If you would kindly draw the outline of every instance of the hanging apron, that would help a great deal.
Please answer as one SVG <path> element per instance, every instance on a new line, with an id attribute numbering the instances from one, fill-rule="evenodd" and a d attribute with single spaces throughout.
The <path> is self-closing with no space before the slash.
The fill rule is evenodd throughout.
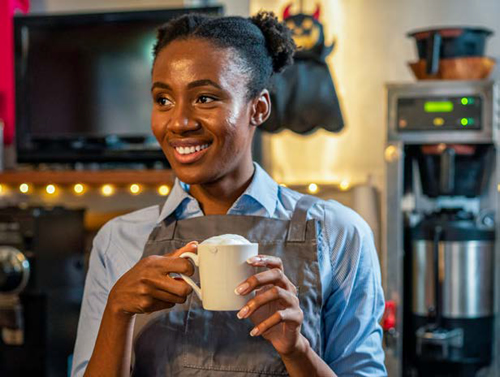
<path id="1" fill-rule="evenodd" d="M 254 326 L 250 319 L 238 320 L 235 311 L 207 311 L 202 308 L 202 302 L 192 293 L 184 304 L 177 304 L 171 309 L 136 316 L 134 332 L 132 377 L 183 376 L 225 377 L 288 376 L 287 370 L 273 345 L 261 336 L 252 337 L 248 334 Z M 210 215 L 176 221 L 173 213 L 153 230 L 146 244 L 142 258 L 173 252 L 193 240 L 200 242 L 210 237 L 225 234 L 238 234 L 259 245 L 259 254 L 272 255 L 282 258 L 286 275 L 297 288 L 301 308 L 305 314 L 301 331 L 317 354 L 321 356 L 322 340 L 320 331 L 321 319 L 322 292 L 318 261 L 315 220 L 306 221 L 307 211 L 318 199 L 311 196 L 304 196 L 298 201 L 291 220 L 283 220 L 254 216 L 230 215 Z M 199 275 L 197 271 L 192 279 L 199 284 Z"/>

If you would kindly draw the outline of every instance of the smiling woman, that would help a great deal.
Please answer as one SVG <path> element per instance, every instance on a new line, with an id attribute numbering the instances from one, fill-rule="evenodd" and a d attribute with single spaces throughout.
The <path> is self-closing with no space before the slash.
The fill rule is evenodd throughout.
<path id="1" fill-rule="evenodd" d="M 267 87 L 270 77 L 291 63 L 295 46 L 289 29 L 271 14 L 263 12 L 252 18 L 187 15 L 171 21 L 159 30 L 152 73 L 152 130 L 177 177 L 174 187 L 161 209 L 156 206 L 116 218 L 102 228 L 94 242 L 83 302 L 73 366 L 73 376 L 172 376 L 251 377 L 263 375 L 320 376 L 350 375 L 385 376 L 379 321 L 384 307 L 377 256 L 370 229 L 360 217 L 338 203 L 303 195 L 278 185 L 259 165 L 252 162 L 251 145 L 255 129 L 269 117 L 271 106 Z M 175 274 L 193 275 L 193 265 L 180 256 L 187 251 L 196 252 L 198 241 L 225 234 L 237 234 L 258 245 L 260 254 L 246 262 L 260 271 L 231 289 L 247 301 L 238 312 L 205 310 L 186 282 L 175 278 Z M 217 276 L 223 283 L 225 276 Z"/>
<path id="2" fill-rule="evenodd" d="M 250 148 L 253 135 L 259 119 L 265 119 L 269 111 L 269 99 L 267 91 L 252 101 L 247 101 L 247 86 L 240 84 L 247 82 L 248 78 L 234 59 L 235 52 L 228 49 L 215 48 L 213 43 L 201 39 L 173 41 L 158 53 L 153 70 L 153 90 L 152 129 L 173 169 L 181 181 L 192 185 L 192 190 L 199 185 L 216 181 L 222 179 L 232 186 L 239 186 L 241 178 L 247 180 L 253 172 L 253 168 Z M 189 153 L 193 147 L 208 146 L 207 148 Z"/>
<path id="3" fill-rule="evenodd" d="M 191 185 L 191 192 L 200 201 L 205 213 L 225 213 L 245 188 L 253 172 L 251 145 L 255 129 L 268 118 L 270 110 L 270 99 L 266 86 L 273 72 L 278 72 L 290 63 L 294 47 L 289 30 L 278 22 L 270 23 L 273 18 L 262 14 L 255 17 L 253 23 L 247 21 L 244 25 L 238 17 L 220 19 L 203 16 L 187 16 L 167 25 L 159 31 L 157 44 L 154 49 L 153 86 L 152 129 L 173 169 L 181 181 Z M 278 45 L 277 52 L 272 57 L 266 46 L 265 38 L 258 23 L 272 25 L 276 35 L 268 40 Z M 224 192 L 206 192 L 199 186 L 215 182 Z M 227 199 L 213 209 L 211 201 L 203 200 L 206 195 Z M 246 38 L 242 39 L 241 26 L 245 26 Z M 221 34 L 222 28 L 228 29 Z"/>

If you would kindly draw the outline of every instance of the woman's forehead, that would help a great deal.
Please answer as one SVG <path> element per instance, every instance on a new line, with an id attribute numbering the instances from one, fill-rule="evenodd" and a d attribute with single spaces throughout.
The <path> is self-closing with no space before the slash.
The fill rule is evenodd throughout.
<path id="1" fill-rule="evenodd" d="M 161 50 L 157 56 L 153 70 L 153 81 L 167 81 L 181 85 L 183 84 L 187 85 L 190 81 L 205 80 L 211 80 L 218 83 L 223 88 L 231 89 L 235 84 L 241 84 L 246 83 L 242 59 L 234 49 L 219 47 L 210 41 L 192 38 L 190 39 L 173 41 Z"/>

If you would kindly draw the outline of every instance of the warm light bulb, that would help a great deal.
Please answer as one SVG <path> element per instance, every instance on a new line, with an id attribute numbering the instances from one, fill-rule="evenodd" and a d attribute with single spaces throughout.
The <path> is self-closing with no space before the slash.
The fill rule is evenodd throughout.
<path id="1" fill-rule="evenodd" d="M 132 194 L 135 195 L 139 194 L 142 190 L 141 186 L 138 184 L 133 184 L 131 185 L 130 185 L 129 189 Z"/>
<path id="2" fill-rule="evenodd" d="M 342 180 L 339 185 L 339 188 L 343 191 L 345 191 L 349 189 L 350 187 L 350 182 L 347 180 Z"/>
<path id="3" fill-rule="evenodd" d="M 169 186 L 167 185 L 161 185 L 158 189 L 158 191 L 159 195 L 163 196 L 167 196 L 169 194 L 170 190 Z"/>
<path id="4" fill-rule="evenodd" d="M 106 196 L 110 196 L 113 195 L 115 190 L 113 186 L 109 184 L 108 184 L 101 186 L 101 191 L 102 195 Z"/>
<path id="5" fill-rule="evenodd" d="M 4 185 L 0 184 L 0 195 L 2 195 L 6 193 L 6 187 Z"/>
<path id="6" fill-rule="evenodd" d="M 311 183 L 310 185 L 309 183 L 308 189 L 309 193 L 313 194 L 318 192 L 319 190 L 319 188 L 317 184 L 313 183 Z"/>
<path id="7" fill-rule="evenodd" d="M 80 184 L 75 184 L 73 187 L 74 193 L 77 195 L 82 195 L 84 193 L 85 189 L 84 185 L 79 183 Z"/>
<path id="8" fill-rule="evenodd" d="M 29 192 L 31 188 L 30 188 L 29 184 L 25 183 L 23 183 L 19 186 L 19 190 L 20 192 L 25 194 Z"/>
<path id="9" fill-rule="evenodd" d="M 55 185 L 51 184 L 49 184 L 48 186 L 47 184 L 45 191 L 46 189 L 47 194 L 51 195 L 55 193 L 56 191 L 56 189 Z"/>
<path id="10" fill-rule="evenodd" d="M 400 154 L 399 150 L 396 146 L 392 145 L 390 145 L 386 147 L 384 154 L 386 162 L 393 162 L 399 160 Z"/>

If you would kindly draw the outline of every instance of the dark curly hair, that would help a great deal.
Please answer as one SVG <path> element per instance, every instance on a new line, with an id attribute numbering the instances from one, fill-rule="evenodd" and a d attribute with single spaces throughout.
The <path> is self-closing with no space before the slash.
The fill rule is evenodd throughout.
<path id="1" fill-rule="evenodd" d="M 245 18 L 236 16 L 226 17 L 217 17 L 200 14 L 189 14 L 183 15 L 170 21 L 158 29 L 157 40 L 153 50 L 153 55 L 155 60 L 161 50 L 171 42 L 178 39 L 199 38 L 208 40 L 222 48 L 231 48 L 237 51 L 245 65 L 242 70 L 250 72 L 250 78 L 248 82 L 248 97 L 252 98 L 259 94 L 269 84 L 269 80 L 272 74 L 280 72 L 287 66 L 293 63 L 293 55 L 296 48 L 290 29 L 283 23 L 278 21 L 277 17 L 271 12 L 259 12 L 256 16 Z"/>

